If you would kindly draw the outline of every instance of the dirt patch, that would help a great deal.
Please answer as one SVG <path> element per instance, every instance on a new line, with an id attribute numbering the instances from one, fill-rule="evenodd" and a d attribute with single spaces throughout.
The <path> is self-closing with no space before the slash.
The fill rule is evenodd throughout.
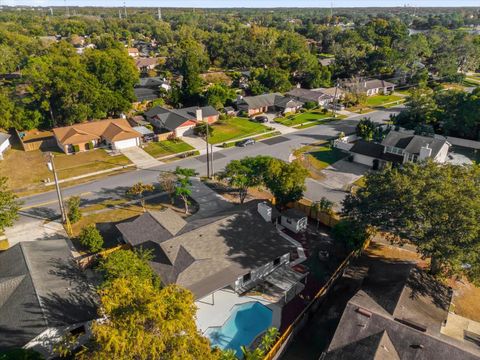
<path id="1" fill-rule="evenodd" d="M 231 188 L 228 184 L 222 181 L 217 181 L 209 180 L 204 182 L 205 184 L 224 198 L 228 201 L 234 203 L 239 203 L 238 193 L 235 189 Z M 273 195 L 267 190 L 263 188 L 257 187 L 248 189 L 248 194 L 245 202 L 253 200 L 269 200 L 273 198 Z"/>
<path id="2" fill-rule="evenodd" d="M 446 282 L 454 291 L 452 302 L 452 311 L 456 314 L 470 319 L 475 321 L 480 322 L 480 288 L 475 286 L 464 277 L 450 278 Z"/>

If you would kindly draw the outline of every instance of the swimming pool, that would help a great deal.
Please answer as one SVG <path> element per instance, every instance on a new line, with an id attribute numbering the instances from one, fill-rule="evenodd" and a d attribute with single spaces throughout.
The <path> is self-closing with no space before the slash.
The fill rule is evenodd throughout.
<path id="1" fill-rule="evenodd" d="M 212 347 L 218 347 L 223 350 L 226 349 L 232 349 L 236 351 L 238 357 L 242 355 L 241 346 L 247 346 L 260 334 L 269 328 L 272 322 L 272 310 L 258 302 L 248 302 L 248 303 L 236 305 L 232 308 L 231 315 L 221 327 L 211 327 L 206 330 L 205 334 L 210 340 Z"/>

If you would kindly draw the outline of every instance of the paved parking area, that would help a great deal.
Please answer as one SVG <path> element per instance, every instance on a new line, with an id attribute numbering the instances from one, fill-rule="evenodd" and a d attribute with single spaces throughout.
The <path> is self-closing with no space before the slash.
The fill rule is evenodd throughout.
<path id="1" fill-rule="evenodd" d="M 45 219 L 26 216 L 23 214 L 13 227 L 7 228 L 5 230 L 5 234 L 11 247 L 22 241 L 31 241 L 46 240 L 44 241 L 59 239 L 67 239 L 67 235 L 61 223 L 54 221 L 47 222 Z"/>
<path id="2" fill-rule="evenodd" d="M 354 182 L 365 174 L 370 168 L 368 166 L 356 163 L 343 159 L 329 166 L 321 172 L 326 177 L 320 182 L 324 185 L 330 188 L 338 190 L 347 190 L 350 184 Z"/>
<path id="3" fill-rule="evenodd" d="M 287 138 L 282 136 L 278 136 L 276 137 L 271 138 L 264 140 L 261 141 L 261 142 L 268 145 L 273 145 L 287 141 L 291 140 Z"/>

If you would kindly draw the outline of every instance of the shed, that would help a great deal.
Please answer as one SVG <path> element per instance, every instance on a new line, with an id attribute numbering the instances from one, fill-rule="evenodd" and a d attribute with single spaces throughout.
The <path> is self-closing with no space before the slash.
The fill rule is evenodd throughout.
<path id="1" fill-rule="evenodd" d="M 10 148 L 10 140 L 9 142 L 10 135 L 6 133 L 1 133 L 0 131 L 0 160 L 3 160 L 3 155 L 5 151 L 9 148 Z"/>
<path id="2" fill-rule="evenodd" d="M 283 211 L 281 215 L 281 225 L 290 230 L 296 233 L 304 232 L 307 228 L 308 222 L 308 217 L 302 212 L 296 209 L 288 209 Z"/>

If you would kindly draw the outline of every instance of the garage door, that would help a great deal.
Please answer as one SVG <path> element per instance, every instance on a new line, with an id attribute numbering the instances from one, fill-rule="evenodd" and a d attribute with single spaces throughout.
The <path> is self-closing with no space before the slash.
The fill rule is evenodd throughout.
<path id="1" fill-rule="evenodd" d="M 180 127 L 175 130 L 176 136 L 179 137 L 187 135 L 191 135 L 193 134 L 193 130 L 194 126 L 187 126 L 183 127 Z"/>
<path id="2" fill-rule="evenodd" d="M 138 138 L 132 138 L 134 139 L 129 139 L 125 140 L 117 141 L 113 143 L 113 148 L 117 150 L 123 149 L 126 148 L 133 147 L 138 145 Z"/>

